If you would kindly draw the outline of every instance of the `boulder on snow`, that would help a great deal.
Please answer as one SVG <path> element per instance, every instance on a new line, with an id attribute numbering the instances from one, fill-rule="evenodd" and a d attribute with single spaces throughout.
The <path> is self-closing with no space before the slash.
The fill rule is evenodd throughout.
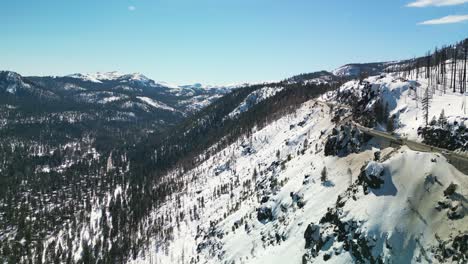
<path id="1" fill-rule="evenodd" d="M 337 143 L 338 139 L 337 136 L 329 136 L 326 143 L 325 144 L 325 148 L 324 152 L 325 156 L 336 155 L 338 151 L 337 150 Z"/>
<path id="2" fill-rule="evenodd" d="M 444 195 L 446 196 L 450 196 L 454 194 L 457 188 L 457 185 L 453 183 L 452 183 L 446 188 L 448 189 L 444 190 Z"/>
<path id="3" fill-rule="evenodd" d="M 274 220 L 273 219 L 273 212 L 271 207 L 266 205 L 263 206 L 257 209 L 257 217 L 258 221 L 262 222 L 266 222 Z"/>
<path id="4" fill-rule="evenodd" d="M 443 210 L 444 209 L 450 208 L 451 206 L 451 201 L 446 199 L 445 200 L 439 201 L 437 202 L 437 206 L 435 208 L 439 211 Z"/>
<path id="5" fill-rule="evenodd" d="M 461 202 L 457 202 L 454 206 L 452 206 L 451 210 L 448 211 L 447 215 L 449 219 L 453 220 L 457 219 L 461 219 L 463 218 L 465 213 L 465 209 L 462 203 Z"/>
<path id="6" fill-rule="evenodd" d="M 374 161 L 379 161 L 381 157 L 381 151 L 378 151 L 374 152 Z"/>
<path id="7" fill-rule="evenodd" d="M 368 164 L 361 173 L 360 177 L 362 181 L 364 181 L 370 188 L 377 189 L 381 187 L 384 183 L 383 177 L 384 173 L 384 169 L 383 165 L 374 161 L 372 161 L 368 163 Z"/>
<path id="8" fill-rule="evenodd" d="M 308 174 L 304 176 L 303 185 L 306 185 L 310 183 L 310 175 Z"/>
<path id="9" fill-rule="evenodd" d="M 305 203 L 304 198 L 302 193 L 292 192 L 291 191 L 290 195 L 292 199 L 293 203 L 294 203 L 300 208 L 304 207 Z"/>
<path id="10" fill-rule="evenodd" d="M 465 234 L 461 234 L 455 237 L 452 243 L 453 248 L 457 251 L 463 253 L 466 260 L 468 257 L 468 233 L 463 233 Z"/>
<path id="11" fill-rule="evenodd" d="M 263 196 L 260 202 L 262 204 L 268 202 L 270 199 L 270 197 L 268 196 Z"/>
<path id="12" fill-rule="evenodd" d="M 305 233 L 304 232 L 305 244 L 305 248 L 312 248 L 319 240 L 320 242 L 320 226 L 313 223 L 310 223 L 307 227 Z"/>

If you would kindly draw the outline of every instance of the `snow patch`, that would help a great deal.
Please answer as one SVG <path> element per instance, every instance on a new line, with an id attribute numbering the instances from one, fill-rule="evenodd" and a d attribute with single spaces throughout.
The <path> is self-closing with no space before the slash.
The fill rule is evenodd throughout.
<path id="1" fill-rule="evenodd" d="M 157 108 L 170 111 L 178 111 L 173 108 L 163 103 L 152 99 L 148 97 L 138 96 L 137 98 L 143 102 L 155 108 Z"/>
<path id="2" fill-rule="evenodd" d="M 232 119 L 245 112 L 255 105 L 275 95 L 279 92 L 283 90 L 283 87 L 271 87 L 267 86 L 250 93 L 242 103 L 227 116 Z"/>

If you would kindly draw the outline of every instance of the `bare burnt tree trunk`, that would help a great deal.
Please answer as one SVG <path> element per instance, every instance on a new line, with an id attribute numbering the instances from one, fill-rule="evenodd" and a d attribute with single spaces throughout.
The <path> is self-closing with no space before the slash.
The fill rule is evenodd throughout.
<path id="1" fill-rule="evenodd" d="M 467 70 L 468 51 L 468 40 L 465 40 L 464 43 L 464 61 L 463 78 L 463 88 L 462 93 L 465 93 L 466 91 L 467 79 L 466 81 L 467 74 L 466 72 Z"/>
<path id="2" fill-rule="evenodd" d="M 425 126 L 428 126 L 429 122 L 429 117 L 430 99 L 430 93 L 429 91 L 430 87 L 428 86 L 425 91 L 423 100 L 422 101 L 423 115 L 425 123 Z"/>
<path id="3" fill-rule="evenodd" d="M 453 55 L 452 74 L 452 81 L 451 79 L 452 85 L 452 89 L 455 94 L 457 87 L 457 55 L 458 51 L 457 46 L 455 46 Z"/>
<path id="4" fill-rule="evenodd" d="M 446 61 L 448 56 L 447 55 L 447 48 L 444 48 L 441 61 L 442 69 L 443 92 L 445 95 L 446 91 L 447 82 L 446 71 L 447 71 L 446 66 Z"/>

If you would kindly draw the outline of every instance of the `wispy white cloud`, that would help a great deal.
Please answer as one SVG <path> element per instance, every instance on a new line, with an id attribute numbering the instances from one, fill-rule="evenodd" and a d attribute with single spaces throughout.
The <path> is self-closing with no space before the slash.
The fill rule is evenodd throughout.
<path id="1" fill-rule="evenodd" d="M 440 18 L 431 20 L 430 20 L 419 23 L 421 25 L 432 25 L 449 24 L 460 23 L 466 21 L 468 21 L 468 15 L 451 15 Z"/>
<path id="2" fill-rule="evenodd" d="M 419 7 L 438 6 L 451 6 L 458 5 L 466 3 L 468 3 L 468 0 L 415 0 L 415 1 L 408 4 L 407 6 L 410 7 Z"/>
<path id="3" fill-rule="evenodd" d="M 128 10 L 131 11 L 135 11 L 136 9 L 136 7 L 132 5 L 130 6 L 128 6 Z"/>

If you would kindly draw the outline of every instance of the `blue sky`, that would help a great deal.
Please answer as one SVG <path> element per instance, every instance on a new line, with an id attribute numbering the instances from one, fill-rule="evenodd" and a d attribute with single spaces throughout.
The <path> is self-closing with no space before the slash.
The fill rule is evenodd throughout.
<path id="1" fill-rule="evenodd" d="M 2 2 L 0 9 L 0 27 L 2 34 L 0 45 L 0 69 L 16 71 L 24 75 L 64 75 L 77 72 L 90 72 L 103 71 L 140 72 L 156 80 L 181 84 L 198 82 L 216 84 L 278 80 L 300 73 L 332 69 L 347 63 L 381 61 L 408 58 L 421 55 L 433 47 L 452 43 L 468 36 L 468 1 L 462 0 L 81 0 L 77 1 L 59 0 L 10 0 Z"/>

